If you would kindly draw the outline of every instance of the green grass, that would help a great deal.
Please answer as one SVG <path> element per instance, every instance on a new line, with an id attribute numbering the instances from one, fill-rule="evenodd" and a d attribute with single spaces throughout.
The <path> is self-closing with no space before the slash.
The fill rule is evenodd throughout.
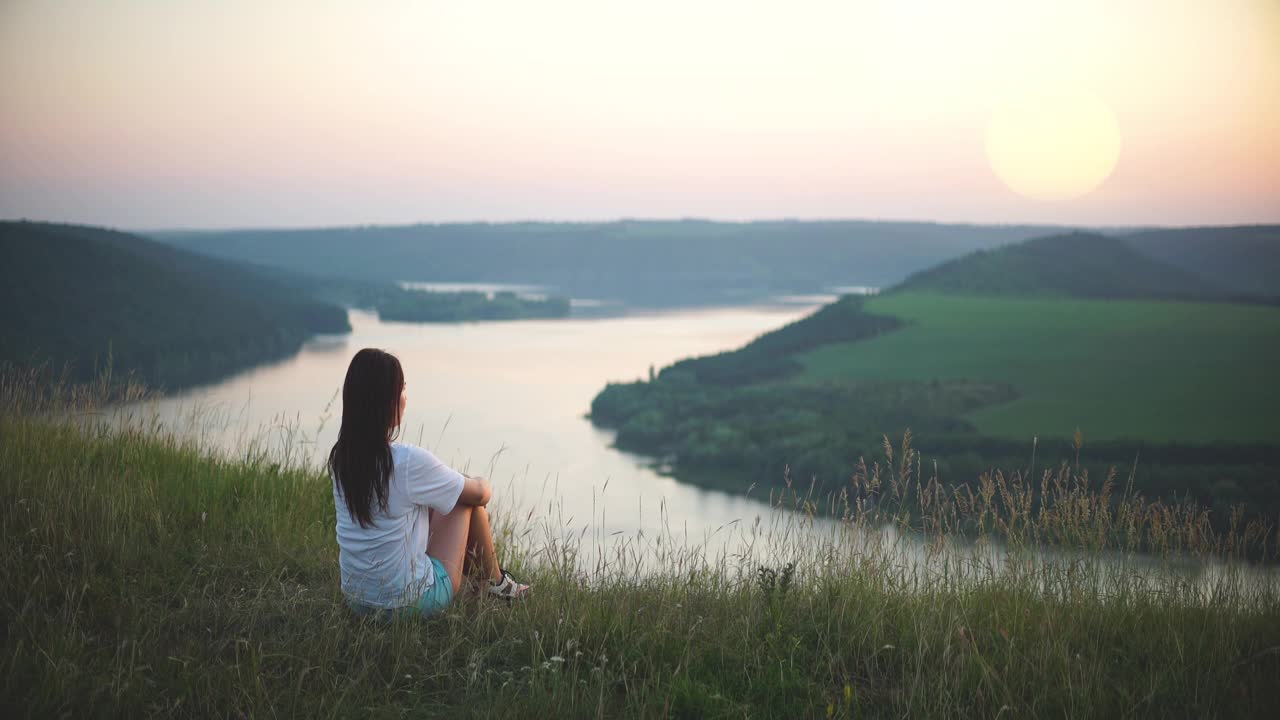
<path id="1" fill-rule="evenodd" d="M 867 312 L 897 316 L 910 326 L 869 340 L 821 347 L 800 357 L 808 379 L 905 380 L 966 379 L 1012 383 L 1021 395 L 1016 401 L 977 410 L 968 416 L 983 434 L 1030 441 L 1033 436 L 1069 437 L 1078 427 L 1092 440 L 1139 438 L 1155 441 L 1206 443 L 1217 441 L 1271 443 L 1280 435 L 1280 387 L 1274 372 L 1280 365 L 1280 308 L 1206 303 L 1047 299 L 896 293 L 869 299 Z"/>
<path id="2" fill-rule="evenodd" d="M 1266 716 L 1280 699 L 1280 579 L 1241 564 L 1247 550 L 1274 560 L 1275 528 L 1255 525 L 1215 536 L 1194 508 L 1173 508 L 1091 489 L 1065 471 L 1046 480 L 1045 503 L 1031 513 L 1025 478 L 988 476 L 970 492 L 947 494 L 920 479 L 910 447 L 887 450 L 886 464 L 861 471 L 847 494 L 834 500 L 843 531 L 817 541 L 803 532 L 806 514 L 795 512 L 757 536 L 771 567 L 746 560 L 700 557 L 696 548 L 664 549 L 656 572 L 642 575 L 625 554 L 587 571 L 575 567 L 584 541 L 561 536 L 557 521 L 499 513 L 501 554 L 537 589 L 531 600 L 508 607 L 465 596 L 437 619 L 383 623 L 351 617 L 339 597 L 331 489 L 316 469 L 285 469 L 248 447 L 239 458 L 215 459 L 141 421 L 131 431 L 111 430 L 91 418 L 92 403 L 79 403 L 77 423 L 49 415 L 67 407 L 7 381 L 0 388 L 0 527 L 6 547 L 0 558 L 0 707 L 7 717 L 101 716 L 302 717 L 505 716 L 534 717 L 975 717 Z M 868 513 L 857 500 L 871 493 L 912 503 L 925 544 L 878 532 L 879 522 L 908 523 L 908 516 Z M 1000 532 L 1011 552 L 1004 564 L 949 538 L 951 529 L 966 523 Z M 1072 555 L 1039 555 L 1047 542 L 1085 548 Z M 1136 545 L 1159 551 L 1153 560 L 1128 559 Z M 917 558 L 919 573 L 904 572 L 907 557 Z M 803 497 L 787 501 L 813 511 Z"/>
<path id="3" fill-rule="evenodd" d="M 1038 238 L 988 251 L 980 251 L 947 261 L 913 275 L 896 287 L 895 291 L 1035 297 L 1049 297 L 1204 300 L 1223 297 L 1228 291 L 1195 273 L 1143 254 L 1119 238 L 1092 233 L 1076 232 Z"/>

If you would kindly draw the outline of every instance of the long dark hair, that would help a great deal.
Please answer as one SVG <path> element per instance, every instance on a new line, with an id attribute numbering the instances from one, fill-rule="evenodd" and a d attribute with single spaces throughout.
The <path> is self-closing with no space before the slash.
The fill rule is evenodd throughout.
<path id="1" fill-rule="evenodd" d="M 345 377 L 342 394 L 343 406 L 338 438 L 329 455 L 328 468 L 344 500 L 351 517 L 362 527 L 373 527 L 373 501 L 382 511 L 387 511 L 389 479 L 394 466 L 389 442 L 395 438 L 389 432 L 397 420 L 400 395 L 404 386 L 404 376 L 400 362 L 394 355 L 378 349 L 367 348 L 359 351 L 352 359 Z"/>

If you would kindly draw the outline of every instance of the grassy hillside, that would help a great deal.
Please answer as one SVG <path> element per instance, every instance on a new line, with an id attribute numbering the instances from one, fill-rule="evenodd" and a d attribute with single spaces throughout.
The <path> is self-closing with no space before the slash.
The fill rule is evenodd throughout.
<path id="1" fill-rule="evenodd" d="M 847 296 L 794 323 L 762 335 L 740 349 L 709 356 L 678 361 L 661 372 L 664 379 L 675 380 L 683 376 L 693 382 L 718 386 L 731 387 L 789 376 L 802 369 L 795 356 L 806 350 L 834 342 L 850 342 L 872 337 L 895 330 L 901 326 L 901 322 L 890 316 L 878 316 L 864 311 L 861 297 Z"/>
<path id="2" fill-rule="evenodd" d="M 385 281 L 473 281 L 547 285 L 568 296 L 615 299 L 631 304 L 655 306 L 740 302 L 779 292 L 815 292 L 831 286 L 888 285 L 937 262 L 977 249 L 1010 243 L 1053 231 L 1047 227 L 946 225 L 924 223 L 836 221 L 727 223 L 690 220 L 686 221 L 622 221 L 606 223 L 485 223 L 292 230 L 154 234 L 156 238 L 207 254 L 270 265 L 313 274 Z"/>
<path id="3" fill-rule="evenodd" d="M 365 717 L 518 715 L 532 717 L 1268 717 L 1280 699 L 1280 576 L 1247 567 L 1243 554 L 1275 559 L 1275 528 L 1243 527 L 1222 536 L 1207 530 L 1200 511 L 1090 490 L 1067 473 L 1053 478 L 1053 493 L 1024 510 L 1027 477 L 987 477 L 968 495 L 914 490 L 907 473 L 920 459 L 903 447 L 876 473 L 862 476 L 836 510 L 841 532 L 808 536 L 803 512 L 784 514 L 753 532 L 758 556 L 709 557 L 670 538 L 640 538 L 604 563 L 575 567 L 596 535 L 565 534 L 560 521 L 497 505 L 501 554 L 536 589 L 530 600 L 510 606 L 464 594 L 443 615 L 426 621 L 357 619 L 340 601 L 329 482 L 314 468 L 284 468 L 246 448 L 237 461 L 214 458 L 153 431 L 110 432 L 41 420 L 40 411 L 74 409 L 7 377 L 0 381 L 0 527 L 7 549 L 0 557 L 0 707 L 7 717 Z M 974 552 L 947 534 L 962 525 L 990 528 L 1009 553 Z M 867 499 L 878 494 L 882 510 L 893 503 L 921 510 L 913 517 L 868 509 Z M 637 554 L 657 558 L 650 574 L 640 572 Z M 786 507 L 813 508 L 804 497 L 786 496 Z"/>
<path id="4" fill-rule="evenodd" d="M 786 477 L 828 488 L 842 486 L 864 458 L 877 455 L 883 436 L 914 432 L 929 464 L 949 484 L 960 484 L 996 466 L 1052 470 L 1063 461 L 1099 477 L 1117 469 L 1137 491 L 1165 499 L 1191 497 L 1215 509 L 1214 523 L 1226 523 L 1236 504 L 1252 515 L 1273 516 L 1280 511 L 1280 457 L 1276 388 L 1270 377 L 1280 353 L 1280 308 L 1210 304 L 969 297 L 902 293 L 840 302 L 842 316 L 866 310 L 868 321 L 893 316 L 905 325 L 861 340 L 808 347 L 776 358 L 742 352 L 684 361 L 663 370 L 654 381 L 610 384 L 592 401 L 592 422 L 615 429 L 618 448 L 653 456 L 688 481 L 740 492 L 752 484 L 781 485 Z M 736 385 L 688 371 L 705 365 L 710 370 L 730 369 Z"/>
<path id="5" fill-rule="evenodd" d="M 871 298 L 866 304 L 867 312 L 895 317 L 906 323 L 904 329 L 859 342 L 829 344 L 798 356 L 807 378 L 817 380 L 966 380 L 1009 383 L 1018 389 L 1017 400 L 976 410 L 965 416 L 984 434 L 1030 442 L 1033 436 L 1069 437 L 1077 427 L 1090 439 L 1141 439 L 1158 442 L 1212 443 L 1217 442 L 1268 443 L 1280 439 L 1280 383 L 1275 382 L 1275 368 L 1280 366 L 1280 308 L 1223 304 L 963 296 L 902 292 Z"/>
<path id="6" fill-rule="evenodd" d="M 914 274 L 895 289 L 902 291 L 1024 296 L 1051 296 L 1089 298 L 1170 298 L 1196 299 L 1223 295 L 1225 290 L 1197 274 L 1143 254 L 1119 239 L 1092 233 L 1073 233 L 1035 239 L 989 251 L 979 251 Z"/>
<path id="7" fill-rule="evenodd" d="M 1124 242 L 1142 253 L 1202 277 L 1236 295 L 1280 296 L 1280 225 L 1215 228 L 1196 228 L 1150 231 L 1123 237 Z"/>
<path id="8" fill-rule="evenodd" d="M 1187 495 L 1217 509 L 1216 522 L 1225 522 L 1234 504 L 1268 516 L 1280 511 L 1280 389 L 1273 372 L 1280 363 L 1280 308 L 1252 299 L 1250 304 L 1231 304 L 1228 294 L 1178 268 L 1146 257 L 1118 240 L 1090 234 L 1056 236 L 968 256 L 915 275 L 902 285 L 865 301 L 849 297 L 739 350 L 675 363 L 650 382 L 610 384 L 592 402 L 592 421 L 617 430 L 616 446 L 658 458 L 684 479 L 736 490 L 754 483 L 779 484 L 785 469 L 802 480 L 838 485 L 878 446 L 881 435 L 913 430 L 948 483 L 959 483 L 991 467 L 1081 463 L 1097 475 L 1120 467 L 1139 490 L 1164 498 Z M 1171 301 L 1175 297 L 1200 297 L 1213 302 Z"/>
<path id="9" fill-rule="evenodd" d="M 345 311 L 335 305 L 318 302 L 258 270 L 237 263 L 205 257 L 131 235 L 98 228 L 6 221 L 0 227 L 0 362 L 72 367 L 71 379 L 87 380 L 110 359 L 117 373 L 135 372 L 150 384 L 171 388 L 213 380 L 253 364 L 289 355 L 312 333 L 349 331 Z"/>

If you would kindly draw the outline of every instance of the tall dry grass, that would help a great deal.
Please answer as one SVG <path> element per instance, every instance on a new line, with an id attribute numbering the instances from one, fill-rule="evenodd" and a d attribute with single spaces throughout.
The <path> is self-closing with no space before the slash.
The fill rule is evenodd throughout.
<path id="1" fill-rule="evenodd" d="M 0 608 L 0 704 L 13 716 L 397 717 L 406 715 L 840 717 L 883 716 L 1268 716 L 1280 698 L 1280 602 L 1275 523 L 1238 511 L 1228 532 L 1214 532 L 1201 508 L 1143 500 L 1112 475 L 1097 483 L 1072 468 L 992 473 L 960 487 L 946 486 L 922 466 L 909 438 L 855 469 L 848 487 L 829 497 L 792 487 L 769 498 L 775 509 L 716 547 L 684 544 L 674 535 L 609 539 L 603 533 L 567 534 L 553 511 L 508 508 L 499 515 L 501 553 L 537 587 L 530 601 L 508 606 L 465 595 L 439 618 L 382 622 L 352 617 L 340 599 L 329 484 L 320 470 L 263 453 L 213 454 L 140 415 L 122 419 L 112 410 L 143 391 L 111 382 L 84 389 L 12 372 L 0 375 Z"/>

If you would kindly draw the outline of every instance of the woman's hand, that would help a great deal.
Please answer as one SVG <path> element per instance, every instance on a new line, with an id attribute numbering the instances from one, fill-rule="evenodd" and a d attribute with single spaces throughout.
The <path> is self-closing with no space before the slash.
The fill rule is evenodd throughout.
<path id="1" fill-rule="evenodd" d="M 471 506 L 486 506 L 492 498 L 492 490 L 488 481 L 483 477 L 464 475 L 464 486 L 459 498 L 459 503 Z"/>

